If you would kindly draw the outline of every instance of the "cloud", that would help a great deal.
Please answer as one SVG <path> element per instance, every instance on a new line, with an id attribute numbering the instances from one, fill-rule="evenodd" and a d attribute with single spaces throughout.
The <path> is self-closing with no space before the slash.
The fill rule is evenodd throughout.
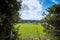
<path id="1" fill-rule="evenodd" d="M 59 2 L 55 0 L 50 0 L 53 2 L 57 4 L 59 3 Z"/>
<path id="2" fill-rule="evenodd" d="M 23 0 L 20 13 L 22 14 L 21 17 L 21 18 L 27 20 L 25 19 L 30 20 L 39 20 L 43 18 L 41 17 L 43 17 L 41 13 L 43 12 L 41 12 L 42 10 L 42 4 L 39 3 L 39 0 Z"/>

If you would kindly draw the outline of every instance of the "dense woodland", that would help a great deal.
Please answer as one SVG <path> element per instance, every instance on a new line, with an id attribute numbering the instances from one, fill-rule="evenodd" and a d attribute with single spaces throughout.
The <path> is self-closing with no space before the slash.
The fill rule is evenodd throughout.
<path id="1" fill-rule="evenodd" d="M 22 5 L 21 4 L 22 1 L 20 0 L 21 1 L 13 0 L 0 0 L 0 40 L 23 40 L 18 37 L 18 36 L 22 34 L 18 34 L 18 28 L 21 26 L 19 25 L 16 29 L 14 26 L 15 25 L 19 23 L 20 25 L 20 20 L 19 13 L 18 12 L 21 8 Z M 44 31 L 46 34 L 46 36 L 50 38 L 49 40 L 60 40 L 60 4 L 56 4 L 47 9 L 47 11 L 50 13 L 47 15 L 46 16 L 44 19 L 37 21 L 36 20 L 36 24 L 38 22 L 41 22 L 39 24 L 43 25 L 44 29 L 45 27 Z M 39 36 L 38 36 L 39 40 L 47 40 L 49 39 L 40 39 L 40 36 Z M 38 35 L 39 35 L 39 32 L 37 30 Z M 46 14 L 44 12 L 43 12 L 43 14 Z M 33 40 L 35 39 L 30 39 Z M 28 20 L 28 22 L 29 22 L 29 21 Z M 31 20 L 31 22 L 32 22 L 32 21 Z M 34 20 L 34 22 L 35 22 L 35 21 Z M 43 16 L 44 16 L 44 15 L 43 15 Z"/>

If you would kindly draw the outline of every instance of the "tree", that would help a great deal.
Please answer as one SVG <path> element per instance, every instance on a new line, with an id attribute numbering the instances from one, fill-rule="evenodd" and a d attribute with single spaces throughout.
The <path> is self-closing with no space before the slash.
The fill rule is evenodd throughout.
<path id="1" fill-rule="evenodd" d="M 49 7 L 47 11 L 50 13 L 46 16 L 46 22 L 50 25 L 51 25 L 55 28 L 53 32 L 53 33 L 58 39 L 59 40 L 60 40 L 60 4 L 57 4 L 53 5 L 50 9 Z M 52 30 L 52 29 L 51 28 L 51 30 Z"/>
<path id="2" fill-rule="evenodd" d="M 19 15 L 18 11 L 21 7 L 21 3 L 20 5 L 21 2 L 17 2 L 17 0 L 0 0 L 0 40 L 10 40 L 11 38 L 11 33 L 13 25 L 14 24 L 18 22 L 19 18 L 19 16 L 17 15 Z"/>

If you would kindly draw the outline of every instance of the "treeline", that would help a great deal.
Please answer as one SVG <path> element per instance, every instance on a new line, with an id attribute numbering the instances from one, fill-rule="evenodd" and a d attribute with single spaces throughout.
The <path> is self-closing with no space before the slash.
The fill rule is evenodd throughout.
<path id="1" fill-rule="evenodd" d="M 20 20 L 20 23 L 40 23 L 40 20 Z"/>

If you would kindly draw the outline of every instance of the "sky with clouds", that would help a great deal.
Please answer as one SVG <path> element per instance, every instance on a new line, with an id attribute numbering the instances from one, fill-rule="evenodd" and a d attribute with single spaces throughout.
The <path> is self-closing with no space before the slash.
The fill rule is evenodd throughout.
<path id="1" fill-rule="evenodd" d="M 39 20 L 43 18 L 42 14 L 44 10 L 47 14 L 48 12 L 44 9 L 48 9 L 47 8 L 52 6 L 52 5 L 60 3 L 60 0 L 22 0 L 22 3 L 20 4 L 22 4 L 20 12 L 21 18 L 21 19 L 26 20 Z"/>

